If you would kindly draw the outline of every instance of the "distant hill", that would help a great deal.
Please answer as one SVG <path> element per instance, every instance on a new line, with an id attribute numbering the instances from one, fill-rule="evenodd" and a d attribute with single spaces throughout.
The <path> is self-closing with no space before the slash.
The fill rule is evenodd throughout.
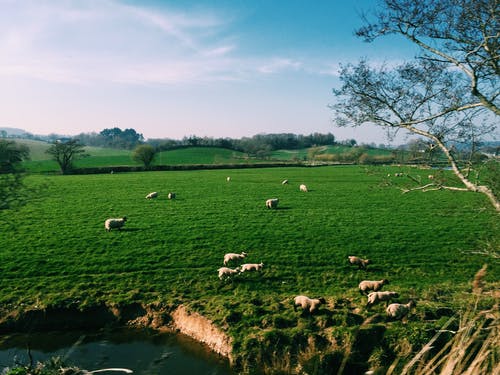
<path id="1" fill-rule="evenodd" d="M 19 136 L 24 134 L 27 133 L 25 130 L 17 128 L 7 127 L 0 127 L 0 133 L 5 131 L 7 134 L 7 136 Z"/>

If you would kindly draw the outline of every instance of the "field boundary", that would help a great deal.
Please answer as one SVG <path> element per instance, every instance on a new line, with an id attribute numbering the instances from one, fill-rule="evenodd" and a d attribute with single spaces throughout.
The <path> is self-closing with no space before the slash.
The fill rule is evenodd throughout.
<path id="1" fill-rule="evenodd" d="M 157 171 L 176 171 L 199 170 L 230 169 L 266 168 L 289 167 L 301 167 L 320 166 L 318 165 L 312 165 L 308 163 L 258 163 L 252 164 L 193 164 L 163 165 L 153 166 L 146 168 L 143 166 L 114 166 L 106 167 L 84 168 L 76 168 L 71 171 L 70 174 L 78 175 L 89 174 L 104 174 L 124 172 L 134 172 Z"/>

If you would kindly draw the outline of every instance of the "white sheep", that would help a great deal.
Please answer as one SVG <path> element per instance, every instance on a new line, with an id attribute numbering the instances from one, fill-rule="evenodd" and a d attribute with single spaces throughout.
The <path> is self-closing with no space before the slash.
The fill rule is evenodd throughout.
<path id="1" fill-rule="evenodd" d="M 267 200 L 266 201 L 266 207 L 270 209 L 276 209 L 278 205 L 279 201 L 279 199 L 277 198 L 272 198 Z"/>
<path id="2" fill-rule="evenodd" d="M 428 179 L 433 180 L 434 179 L 434 175 L 430 174 L 432 175 L 428 175 Z"/>
<path id="3" fill-rule="evenodd" d="M 301 184 L 299 187 L 299 190 L 302 192 L 308 192 L 308 189 L 306 185 L 305 184 Z"/>
<path id="4" fill-rule="evenodd" d="M 282 181 L 282 185 L 288 184 L 288 179 L 286 179 Z"/>
<path id="5" fill-rule="evenodd" d="M 158 195 L 158 193 L 156 192 L 152 192 L 146 195 L 146 199 L 152 199 L 157 197 Z"/>
<path id="6" fill-rule="evenodd" d="M 355 265 L 357 265 L 359 269 L 366 269 L 368 264 L 371 264 L 371 260 L 367 259 L 363 259 L 356 256 L 348 256 L 348 260 L 350 264 Z"/>
<path id="7" fill-rule="evenodd" d="M 235 253 L 228 253 L 224 255 L 224 259 L 223 264 L 226 265 L 230 262 L 233 261 L 244 259 L 247 255 L 247 253 L 243 252 L 239 254 Z"/>
<path id="8" fill-rule="evenodd" d="M 412 308 L 416 306 L 416 305 L 415 301 L 411 300 L 406 304 L 392 303 L 386 309 L 387 317 L 390 319 L 398 320 L 402 319 L 408 315 L 408 314 Z"/>
<path id="9" fill-rule="evenodd" d="M 304 310 L 309 310 L 309 314 L 314 312 L 318 309 L 321 304 L 325 304 L 326 302 L 324 298 L 316 298 L 312 299 L 308 297 L 303 295 L 299 295 L 294 298 L 294 310 L 297 311 L 297 306 L 299 306 Z"/>
<path id="10" fill-rule="evenodd" d="M 230 182 L 231 181 L 231 177 L 229 175 L 226 179 L 227 182 Z"/>
<path id="11" fill-rule="evenodd" d="M 108 232 L 112 229 L 116 229 L 120 230 L 123 225 L 124 227 L 124 225 L 127 220 L 126 216 L 122 218 L 110 218 L 106 220 L 104 224 L 106 231 L 108 231 Z"/>
<path id="12" fill-rule="evenodd" d="M 220 280 L 223 280 L 224 278 L 228 278 L 239 273 L 240 271 L 239 267 L 233 269 L 226 267 L 222 267 L 218 269 L 218 276 Z"/>
<path id="13" fill-rule="evenodd" d="M 394 298 L 398 298 L 399 296 L 400 295 L 396 292 L 390 291 L 375 291 L 377 292 L 372 292 L 368 294 L 367 307 L 371 306 L 377 303 L 384 301 L 388 302 L 390 300 Z"/>
<path id="14" fill-rule="evenodd" d="M 167 196 L 167 197 L 169 200 L 174 199 L 175 199 L 176 195 L 177 194 L 173 192 L 169 192 Z"/>
<path id="15" fill-rule="evenodd" d="M 240 273 L 242 273 L 246 271 L 249 272 L 257 271 L 261 271 L 264 265 L 263 263 L 258 263 L 260 264 L 245 264 L 241 265 L 241 268 Z"/>
<path id="16" fill-rule="evenodd" d="M 389 284 L 389 281 L 386 279 L 376 281 L 372 280 L 364 280 L 359 283 L 359 289 L 361 294 L 366 294 L 371 291 L 378 291 L 385 285 Z"/>

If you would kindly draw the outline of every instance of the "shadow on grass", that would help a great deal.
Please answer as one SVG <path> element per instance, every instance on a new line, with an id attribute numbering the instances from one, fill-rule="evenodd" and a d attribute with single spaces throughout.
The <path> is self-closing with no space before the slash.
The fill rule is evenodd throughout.
<path id="1" fill-rule="evenodd" d="M 133 232 L 140 231 L 143 229 L 139 228 L 123 228 L 118 231 L 115 232 Z"/>

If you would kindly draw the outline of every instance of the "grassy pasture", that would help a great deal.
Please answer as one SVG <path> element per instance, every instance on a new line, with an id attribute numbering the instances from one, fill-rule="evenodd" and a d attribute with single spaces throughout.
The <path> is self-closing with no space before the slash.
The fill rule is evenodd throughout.
<path id="1" fill-rule="evenodd" d="M 213 147 L 189 147 L 173 150 L 160 152 L 156 155 L 153 165 L 160 165 L 199 164 L 237 164 L 259 162 L 260 160 L 245 158 L 245 154 L 231 150 Z M 132 160 L 130 150 L 117 149 L 94 147 L 86 146 L 85 150 L 88 156 L 84 158 L 76 160 L 74 164 L 76 168 L 84 168 L 122 166 L 139 166 L 142 164 Z M 56 162 L 50 159 L 50 155 L 44 153 L 50 145 L 45 142 L 24 140 L 19 143 L 26 144 L 30 149 L 30 160 L 24 162 L 23 165 L 28 172 L 40 173 L 60 171 Z"/>
<path id="2" fill-rule="evenodd" d="M 180 164 L 230 164 L 247 163 L 252 162 L 252 159 L 245 158 L 245 154 L 244 153 L 222 148 L 212 147 L 187 147 L 158 153 L 155 159 L 155 164 L 159 165 Z"/>
<path id="3" fill-rule="evenodd" d="M 357 285 L 361 279 L 391 279 L 389 289 L 399 292 L 404 303 L 409 298 L 418 298 L 420 310 L 442 306 L 460 307 L 462 293 L 470 289 L 469 283 L 475 273 L 486 261 L 490 261 L 488 281 L 498 282 L 500 263 L 472 252 L 482 249 L 486 240 L 498 239 L 498 217 L 481 194 L 440 192 L 401 194 L 399 190 L 382 186 L 382 177 L 397 170 L 391 167 L 382 167 L 371 173 L 361 166 L 295 168 L 127 173 L 110 175 L 59 176 L 31 175 L 26 182 L 33 186 L 44 186 L 41 194 L 18 211 L 0 211 L 0 309 L 5 312 L 21 308 L 77 305 L 82 307 L 104 302 L 125 304 L 135 302 L 185 303 L 214 320 L 235 337 L 237 349 L 245 347 L 245 335 L 278 326 L 292 330 L 313 324 L 292 310 L 291 299 L 298 294 L 326 297 L 331 306 L 343 297 L 361 308 L 366 299 L 358 294 Z M 225 252 L 248 252 L 247 262 L 265 263 L 263 274 L 241 274 L 232 282 L 221 282 L 216 276 Z M 358 255 L 374 260 L 368 271 L 358 271 L 347 264 L 347 255 Z M 128 222 L 122 231 L 105 232 L 103 225 L 105 218 L 128 216 Z M 279 210 L 267 210 L 263 202 L 272 196 L 280 199 Z M 159 191 L 159 197 L 153 201 L 144 198 L 150 191 Z M 167 191 L 177 192 L 177 200 L 166 200 Z M 303 182 L 311 191 L 302 194 L 297 187 Z M 320 315 L 314 324 L 328 326 Z M 412 170 L 413 174 L 428 175 L 426 170 Z M 383 312 L 383 306 L 376 306 L 374 312 Z M 286 177 L 290 185 L 280 184 Z"/>

